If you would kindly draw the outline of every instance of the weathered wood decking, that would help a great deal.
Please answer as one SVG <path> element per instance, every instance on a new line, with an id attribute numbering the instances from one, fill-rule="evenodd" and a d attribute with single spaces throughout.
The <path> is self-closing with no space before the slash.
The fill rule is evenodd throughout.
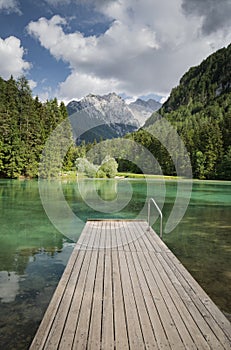
<path id="1" fill-rule="evenodd" d="M 189 273 L 155 233 L 151 230 L 147 231 L 148 227 L 147 223 L 142 221 L 88 221 L 75 248 L 45 315 L 30 348 L 31 350 L 38 349 L 61 349 L 65 350 L 74 349 L 183 349 L 231 349 L 231 327 L 229 322 Z"/>

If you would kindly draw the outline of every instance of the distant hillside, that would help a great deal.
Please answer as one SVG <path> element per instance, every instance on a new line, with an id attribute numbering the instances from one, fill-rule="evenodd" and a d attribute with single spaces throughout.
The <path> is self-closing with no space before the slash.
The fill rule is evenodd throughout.
<path id="1" fill-rule="evenodd" d="M 231 44 L 227 47 L 217 51 L 202 62 L 199 66 L 191 68 L 181 79 L 179 86 L 173 89 L 169 98 L 158 112 L 153 114 L 146 122 L 144 126 L 145 131 L 155 127 L 155 122 L 160 116 L 166 118 L 176 127 L 184 142 L 190 155 L 194 177 L 212 179 L 216 178 L 223 179 L 231 179 L 231 146 L 230 142 L 231 138 L 230 132 L 231 128 Z"/>
<path id="2" fill-rule="evenodd" d="M 159 112 L 162 116 L 167 116 L 172 120 L 178 121 L 177 120 L 181 119 L 181 113 L 177 114 L 177 113 L 172 114 L 172 112 L 181 110 L 185 108 L 192 114 L 194 114 L 217 101 L 221 100 L 220 96 L 227 98 L 231 91 L 231 43 L 228 47 L 217 51 L 206 59 L 198 66 L 190 68 L 188 72 L 181 78 L 179 86 L 173 88 L 169 98 L 163 105 Z M 148 126 L 152 124 L 152 120 L 155 119 L 155 114 L 146 121 L 145 126 Z"/>
<path id="3" fill-rule="evenodd" d="M 90 94 L 79 101 L 71 101 L 67 106 L 68 113 L 71 117 L 73 129 L 76 131 L 75 135 L 79 143 L 82 139 L 88 142 L 92 142 L 95 140 L 116 138 L 121 137 L 138 129 L 153 112 L 161 105 L 153 100 L 146 101 L 138 100 L 129 106 L 123 99 L 114 93 L 110 93 L 107 95 L 102 96 Z"/>

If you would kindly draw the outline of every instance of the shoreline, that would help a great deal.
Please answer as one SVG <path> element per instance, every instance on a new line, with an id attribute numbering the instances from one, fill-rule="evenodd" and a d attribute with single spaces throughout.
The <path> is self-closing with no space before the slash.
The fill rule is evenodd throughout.
<path id="1" fill-rule="evenodd" d="M 60 176 L 48 179 L 43 178 L 46 180 L 55 181 L 59 180 L 64 181 L 75 181 L 87 179 L 90 180 L 121 180 L 149 180 L 147 179 L 154 180 L 177 181 L 189 181 L 199 183 L 218 183 L 216 184 L 223 183 L 231 184 L 231 180 L 204 179 L 188 178 L 180 177 L 176 176 L 162 175 L 140 174 L 119 172 L 114 178 L 89 178 L 87 177 L 83 174 L 77 174 L 76 172 L 72 172 L 68 173 L 62 173 Z M 5 180 L 9 180 L 13 181 L 14 180 L 25 181 L 34 180 L 38 181 L 39 179 L 38 177 L 34 178 L 32 178 L 20 176 L 21 177 L 15 178 L 0 178 L 1 181 Z"/>

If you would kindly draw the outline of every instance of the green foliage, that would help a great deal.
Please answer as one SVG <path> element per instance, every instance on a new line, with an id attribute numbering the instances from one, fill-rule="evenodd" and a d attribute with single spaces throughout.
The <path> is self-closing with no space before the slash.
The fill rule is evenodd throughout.
<path id="1" fill-rule="evenodd" d="M 0 78 L 0 176 L 9 178 L 26 177 L 34 177 L 38 176 L 38 168 L 40 163 L 42 151 L 47 140 L 52 131 L 67 117 L 67 110 L 62 102 L 59 107 L 57 100 L 48 101 L 44 104 L 40 102 L 38 98 L 33 98 L 28 82 L 24 76 L 15 81 L 12 76 L 7 82 Z M 62 149 L 64 144 L 71 143 L 71 132 L 70 125 L 67 124 L 65 130 L 60 130 L 60 135 L 54 140 L 50 150 L 46 150 L 49 160 L 43 164 L 40 170 L 41 176 L 46 177 L 57 176 L 62 166 L 61 156 L 64 157 Z M 69 157 L 73 157 L 70 151 L 65 158 L 65 167 L 70 166 L 70 161 Z"/>
<path id="2" fill-rule="evenodd" d="M 87 177 L 92 178 L 113 178 L 117 175 L 118 164 L 114 158 L 107 155 L 99 166 L 94 164 L 91 162 L 86 158 L 77 158 L 75 163 L 76 165 L 77 171 L 80 173 L 84 173 Z"/>
<path id="3" fill-rule="evenodd" d="M 76 161 L 76 167 L 78 172 L 86 174 L 87 177 L 92 178 L 96 177 L 97 172 L 99 167 L 90 162 L 87 158 L 77 158 Z"/>
<path id="4" fill-rule="evenodd" d="M 229 146 L 229 147 L 226 154 L 224 155 L 220 168 L 219 178 L 224 179 L 231 180 L 231 146 Z"/>
<path id="5" fill-rule="evenodd" d="M 106 174 L 100 167 L 97 171 L 96 176 L 96 178 L 107 178 Z"/>
<path id="6" fill-rule="evenodd" d="M 194 177 L 204 179 L 231 179 L 231 147 L 230 143 L 231 117 L 231 45 L 213 54 L 196 67 L 191 68 L 182 78 L 179 85 L 173 89 L 169 98 L 159 111 L 151 116 L 143 128 L 136 132 L 127 135 L 125 139 L 106 140 L 99 143 L 87 144 L 84 141 L 76 147 L 72 139 L 71 127 L 67 118 L 67 110 L 62 102 L 59 106 L 57 98 L 42 104 L 37 97 L 33 98 L 26 78 L 22 77 L 16 81 L 13 77 L 6 81 L 0 78 L 0 177 L 15 178 L 20 176 L 29 177 L 35 177 L 39 175 L 43 177 L 57 177 L 62 170 L 68 172 L 74 170 L 76 158 L 79 172 L 84 172 L 90 177 L 114 177 L 118 169 L 125 172 L 155 174 L 160 174 L 160 169 L 153 163 L 153 156 L 159 165 L 164 175 L 176 175 L 176 171 L 172 157 L 185 167 L 183 159 L 184 154 L 173 134 L 161 126 L 161 118 L 168 120 L 174 127 L 183 141 L 190 157 Z M 166 140 L 165 145 L 153 136 L 154 132 Z M 108 154 L 114 155 L 115 159 L 108 156 Z M 145 150 L 150 151 L 151 158 Z M 102 164 L 96 167 L 93 163 Z"/>
<path id="7" fill-rule="evenodd" d="M 114 178 L 116 176 L 118 168 L 118 164 L 114 158 L 109 156 L 106 156 L 102 162 L 100 167 L 99 170 L 102 173 L 106 174 L 106 177 L 110 178 Z"/>
<path id="8" fill-rule="evenodd" d="M 181 137 L 189 153 L 194 177 L 204 179 L 230 179 L 229 164 L 230 157 L 231 123 L 231 44 L 226 48 L 224 48 L 211 55 L 198 66 L 190 69 L 182 78 L 178 87 L 174 88 L 171 93 L 169 98 L 158 112 L 153 114 L 145 124 L 144 128 L 148 131 L 150 127 L 155 128 L 156 121 L 161 118 L 160 115 L 172 123 Z M 157 142 L 153 141 L 152 146 L 148 146 L 160 163 L 164 173 L 175 172 L 171 167 L 170 160 L 158 144 L 159 150 L 153 145 Z M 147 144 L 147 136 L 141 144 Z"/>

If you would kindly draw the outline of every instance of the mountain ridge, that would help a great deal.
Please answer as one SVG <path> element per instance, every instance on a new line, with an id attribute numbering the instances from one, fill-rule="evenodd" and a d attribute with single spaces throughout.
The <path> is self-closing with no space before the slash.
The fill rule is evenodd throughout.
<path id="1" fill-rule="evenodd" d="M 148 131 L 155 127 L 155 122 L 161 118 L 168 120 L 176 129 L 184 143 L 189 153 L 194 177 L 201 179 L 231 179 L 231 146 L 230 142 L 231 136 L 230 132 L 231 130 L 231 43 L 226 48 L 222 48 L 206 58 L 198 66 L 190 68 L 181 78 L 178 86 L 172 89 L 171 93 L 168 99 L 157 113 L 153 113 L 151 117 L 146 120 L 143 129 Z"/>
<path id="2" fill-rule="evenodd" d="M 159 112 L 162 115 L 174 111 L 183 106 L 189 107 L 193 104 L 199 104 L 198 108 L 203 108 L 204 107 L 213 100 L 223 94 L 231 92 L 231 44 L 226 47 L 220 49 L 203 60 L 199 65 L 192 67 L 184 74 L 180 80 L 179 85 L 173 88 L 168 99 L 162 106 Z M 150 121 L 147 119 L 145 126 L 150 125 Z"/>
<path id="3" fill-rule="evenodd" d="M 88 142 L 92 142 L 95 140 L 99 141 L 101 138 L 105 139 L 109 138 L 122 137 L 128 133 L 138 130 L 155 109 L 150 106 L 155 106 L 156 110 L 161 105 L 157 102 L 150 99 L 147 102 L 139 99 L 131 104 L 127 104 L 124 99 L 115 93 L 113 92 L 105 95 L 101 95 L 89 94 L 80 100 L 74 100 L 68 103 L 67 108 L 68 113 L 72 121 L 73 130 L 81 130 L 81 135 L 74 135 L 80 140 L 78 141 L 84 140 Z"/>

